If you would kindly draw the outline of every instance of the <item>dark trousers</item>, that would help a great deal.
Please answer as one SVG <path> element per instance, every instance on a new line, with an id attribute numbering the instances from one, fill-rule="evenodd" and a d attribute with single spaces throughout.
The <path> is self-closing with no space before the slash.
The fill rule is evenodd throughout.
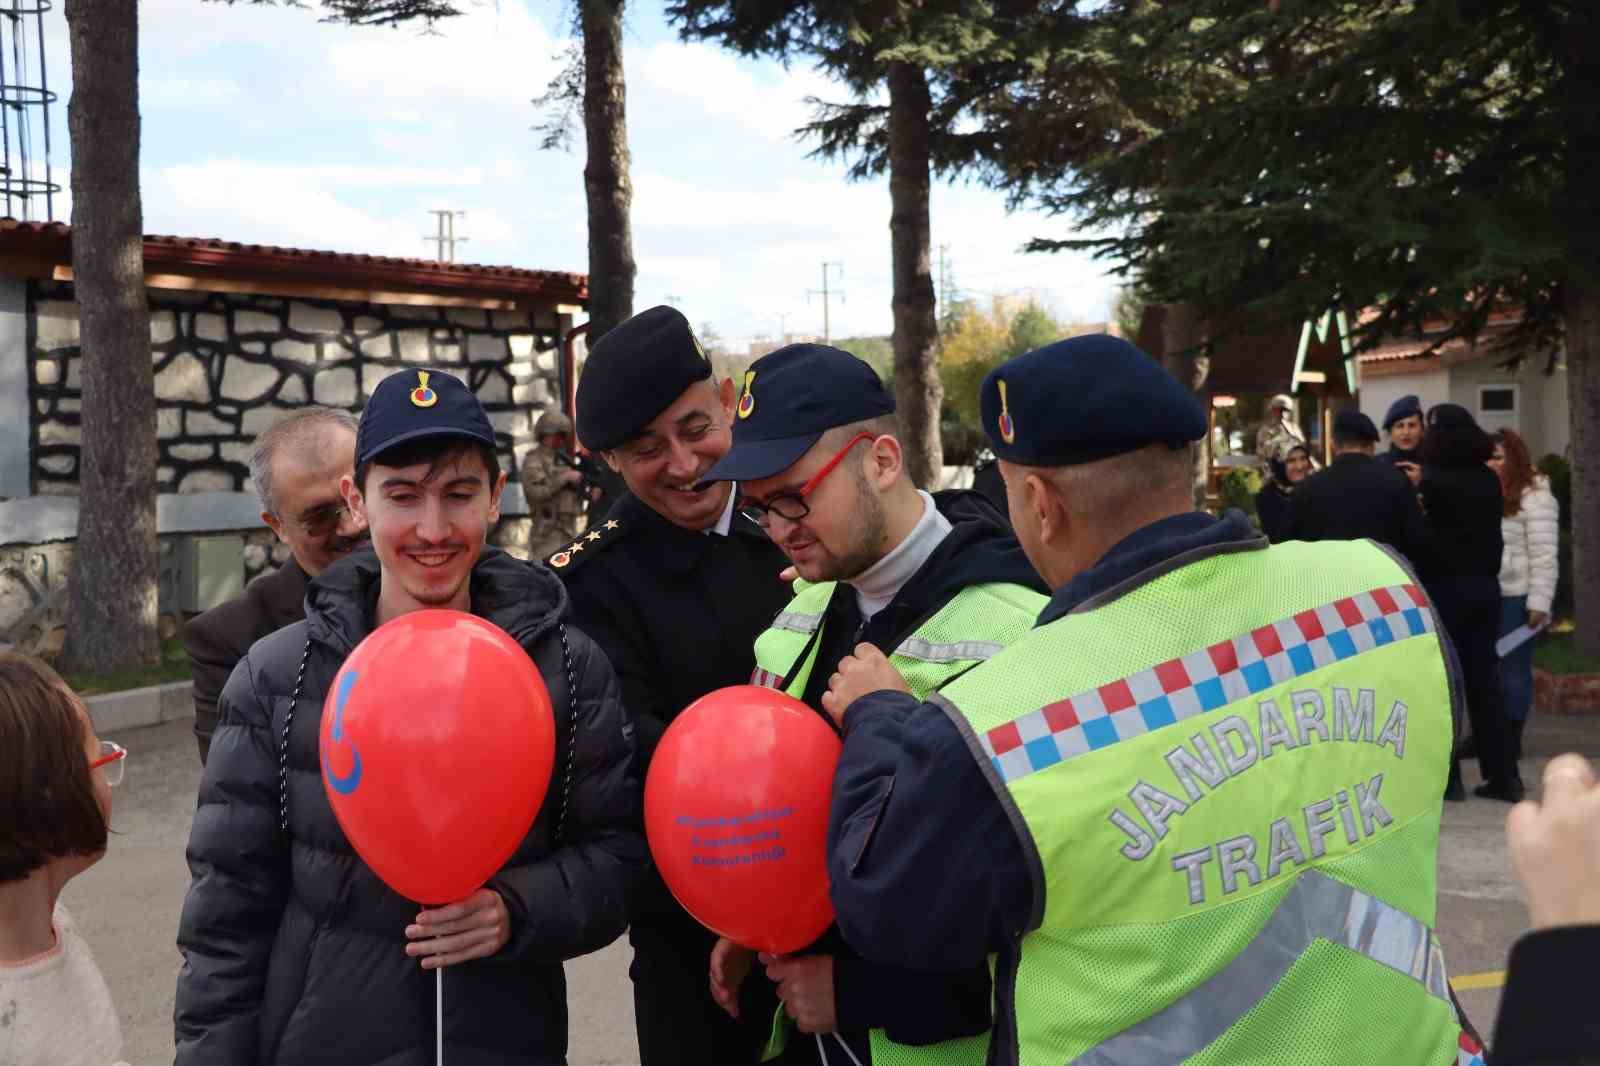
<path id="1" fill-rule="evenodd" d="M 1500 695 L 1498 658 L 1494 647 L 1498 638 L 1501 608 L 1498 581 L 1495 577 L 1440 578 L 1429 584 L 1428 590 L 1460 662 L 1469 717 L 1477 748 L 1477 756 L 1484 781 L 1502 783 L 1519 779 L 1511 738 Z M 1452 780 L 1458 772 L 1452 760 Z"/>
<path id="2" fill-rule="evenodd" d="M 756 1066 L 765 1047 L 778 1003 L 775 988 L 757 962 L 741 988 L 740 1019 L 734 1020 L 712 1000 L 709 989 L 709 959 L 716 936 L 698 925 L 684 912 L 669 914 L 655 912 L 632 923 L 629 936 L 635 954 L 629 971 L 633 984 L 636 1022 L 641 1066 Z"/>

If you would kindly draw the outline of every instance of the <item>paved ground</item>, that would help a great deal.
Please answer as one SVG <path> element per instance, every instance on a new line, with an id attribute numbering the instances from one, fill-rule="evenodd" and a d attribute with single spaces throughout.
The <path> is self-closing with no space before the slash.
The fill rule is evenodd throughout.
<path id="1" fill-rule="evenodd" d="M 112 850 L 105 860 L 67 887 L 66 900 L 93 947 L 122 1012 L 129 1061 L 135 1066 L 172 1062 L 171 998 L 179 960 L 174 944 L 176 924 L 188 876 L 183 859 L 199 765 L 187 721 L 116 735 L 131 752 L 127 780 L 117 791 Z M 1470 984 L 1490 985 L 1460 992 L 1468 1012 L 1488 1034 L 1500 994 L 1493 975 L 1503 967 L 1509 945 L 1526 926 L 1526 915 L 1507 865 L 1503 834 L 1505 804 L 1477 800 L 1447 806 L 1440 864 L 1440 934 L 1452 974 Z M 568 965 L 572 1066 L 622 1066 L 636 1062 L 626 948 L 622 943 Z M 1600 720 L 1543 716 L 1530 728 L 1524 774 L 1529 783 L 1538 782 L 1545 758 L 1561 750 L 1579 749 L 1600 757 Z M 1467 766 L 1468 784 L 1476 780 L 1475 767 Z"/>

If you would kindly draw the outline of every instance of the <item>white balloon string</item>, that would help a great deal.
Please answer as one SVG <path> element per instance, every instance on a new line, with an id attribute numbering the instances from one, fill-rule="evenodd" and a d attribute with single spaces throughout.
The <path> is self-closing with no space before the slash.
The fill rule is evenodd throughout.
<path id="1" fill-rule="evenodd" d="M 833 1033 L 834 1038 L 845 1051 L 845 1052 L 855 1066 L 863 1066 L 860 1060 L 839 1034 Z"/>
<path id="2" fill-rule="evenodd" d="M 443 1066 L 444 1059 L 443 1052 L 444 1045 L 443 1028 L 443 995 L 442 986 L 443 968 L 435 969 L 436 977 L 436 1066 Z"/>

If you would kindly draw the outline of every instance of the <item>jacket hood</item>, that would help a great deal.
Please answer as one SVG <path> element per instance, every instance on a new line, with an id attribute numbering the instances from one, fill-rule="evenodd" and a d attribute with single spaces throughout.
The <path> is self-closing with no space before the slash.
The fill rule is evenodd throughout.
<path id="1" fill-rule="evenodd" d="M 527 564 L 497 548 L 485 546 L 470 575 L 470 611 L 499 627 L 525 648 L 532 639 L 553 626 L 568 612 L 569 603 L 563 583 L 544 566 Z M 375 620 L 382 568 L 372 548 L 366 547 L 329 566 L 308 585 L 305 604 L 309 638 L 348 654 L 376 627 Z"/>
<path id="2" fill-rule="evenodd" d="M 976 584 L 1003 583 L 1022 585 L 1048 596 L 1050 590 L 1026 557 L 1020 545 L 998 509 L 982 494 L 965 489 L 934 493 L 935 506 L 953 528 L 904 589 L 915 594 L 915 602 L 906 602 L 905 611 L 918 618 L 942 606 L 965 588 Z"/>

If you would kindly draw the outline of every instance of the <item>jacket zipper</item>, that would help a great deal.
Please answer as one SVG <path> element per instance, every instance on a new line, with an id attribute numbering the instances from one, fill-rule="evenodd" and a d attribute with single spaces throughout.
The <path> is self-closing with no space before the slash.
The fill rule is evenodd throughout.
<path id="1" fill-rule="evenodd" d="M 1018 1066 L 1020 1058 L 1015 998 L 1016 984 L 1020 963 L 1021 941 L 1020 936 L 997 956 L 995 980 L 996 1014 L 994 1034 L 989 1056 L 989 1066 Z"/>

